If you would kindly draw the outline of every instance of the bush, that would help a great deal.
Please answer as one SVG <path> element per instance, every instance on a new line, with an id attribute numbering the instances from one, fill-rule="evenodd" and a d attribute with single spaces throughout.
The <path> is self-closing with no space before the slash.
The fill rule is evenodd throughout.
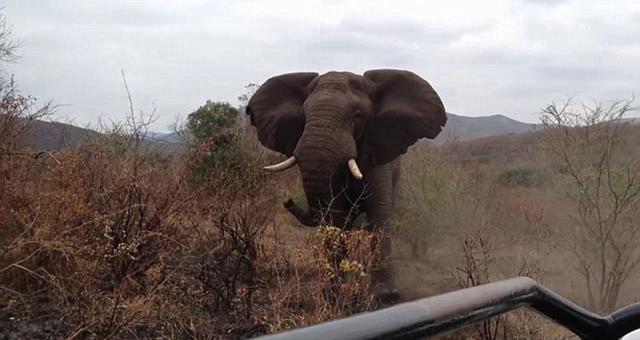
<path id="1" fill-rule="evenodd" d="M 274 284 L 265 305 L 265 315 L 269 315 L 269 333 L 345 317 L 357 313 L 375 309 L 378 305 L 370 289 L 371 285 L 369 274 L 380 265 L 380 251 L 379 246 L 382 235 L 364 230 L 346 231 L 330 226 L 323 226 L 307 237 L 303 247 L 292 249 L 290 254 L 285 248 L 280 255 L 287 260 L 280 263 Z"/>
<path id="2" fill-rule="evenodd" d="M 53 317 L 51 336 L 70 337 L 208 337 L 212 336 L 243 337 L 277 331 L 371 309 L 376 305 L 368 290 L 368 273 L 375 260 L 374 236 L 363 232 L 345 233 L 321 233 L 308 241 L 309 251 L 290 254 L 283 246 L 273 218 L 277 207 L 274 177 L 268 177 L 260 169 L 264 156 L 249 136 L 238 135 L 237 173 L 229 177 L 225 166 L 213 167 L 200 182 L 193 182 L 193 166 L 199 154 L 197 148 L 185 154 L 158 153 L 141 138 L 145 122 L 114 127 L 84 145 L 54 152 L 50 158 L 36 157 L 27 148 L 0 154 L 0 287 L 0 303 L 3 313 L 34 322 L 43 316 Z M 12 141 L 21 136 L 15 126 L 4 125 L 3 145 L 16 145 Z M 344 254 L 344 261 L 330 262 L 335 253 Z M 301 268 L 292 270 L 291 261 L 299 261 Z M 297 269 L 306 272 L 304 280 L 296 274 Z"/>
<path id="3" fill-rule="evenodd" d="M 420 147 L 414 149 L 412 153 L 403 160 L 403 172 L 401 180 L 401 189 L 397 209 L 396 221 L 399 239 L 407 244 L 413 257 L 418 256 L 425 256 L 430 245 L 448 232 L 455 232 L 473 226 L 478 221 L 487 219 L 481 214 L 492 214 L 494 191 L 493 184 L 482 176 L 477 165 L 462 159 L 458 159 L 450 151 L 443 148 L 434 148 Z"/>
<path id="4" fill-rule="evenodd" d="M 530 168 L 520 167 L 504 170 L 498 177 L 498 182 L 503 185 L 508 186 L 522 186 L 530 188 L 542 186 L 545 182 L 544 177 L 540 172 Z"/>
<path id="5" fill-rule="evenodd" d="M 214 169 L 227 180 L 231 180 L 239 175 L 241 163 L 241 149 L 239 143 L 239 131 L 236 129 L 239 111 L 227 103 L 208 101 L 188 116 L 186 127 L 193 140 L 194 157 L 191 158 L 193 181 L 198 182 L 212 175 L 210 170 Z"/>
<path id="6" fill-rule="evenodd" d="M 1 209 L 5 217 L 2 239 L 3 256 L 0 260 L 0 286 L 9 293 L 0 303 L 22 316 L 25 310 L 36 314 L 48 309 L 63 317 L 69 328 L 59 330 L 67 335 L 96 333 L 105 336 L 120 336 L 125 333 L 134 334 L 142 329 L 151 334 L 171 334 L 175 336 L 240 333 L 256 326 L 252 312 L 255 291 L 265 288 L 261 271 L 267 263 L 261 244 L 270 221 L 273 202 L 265 198 L 265 189 L 256 192 L 256 185 L 243 191 L 220 190 L 204 195 L 185 187 L 180 163 L 169 157 L 161 157 L 156 154 L 111 148 L 107 140 L 102 138 L 82 148 L 61 152 L 56 155 L 60 164 L 28 158 L 13 159 L 12 177 L 3 182 Z M 40 307 L 26 307 L 34 300 L 40 300 Z M 188 320 L 199 326 L 192 330 Z M 259 187 L 270 188 L 262 183 Z"/>

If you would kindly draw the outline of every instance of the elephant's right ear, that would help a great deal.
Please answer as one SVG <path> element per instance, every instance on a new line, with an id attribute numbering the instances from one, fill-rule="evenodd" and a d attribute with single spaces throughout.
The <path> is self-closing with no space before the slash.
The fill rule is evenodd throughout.
<path id="1" fill-rule="evenodd" d="M 310 82 L 317 77 L 319 73 L 291 73 L 273 77 L 266 81 L 251 98 L 245 112 L 250 116 L 251 122 L 256 128 L 259 141 L 265 146 L 275 151 L 291 156 L 304 129 L 305 117 L 302 105 L 305 99 L 305 89 Z"/>

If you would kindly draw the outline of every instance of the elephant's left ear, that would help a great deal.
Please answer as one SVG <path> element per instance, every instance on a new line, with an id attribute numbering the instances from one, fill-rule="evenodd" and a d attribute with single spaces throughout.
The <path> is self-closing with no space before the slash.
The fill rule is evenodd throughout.
<path id="1" fill-rule="evenodd" d="M 399 70 L 371 70 L 364 73 L 364 77 L 368 79 L 374 84 L 375 92 L 373 100 L 374 119 L 369 129 L 369 141 L 372 152 L 372 162 L 377 165 L 388 163 L 400 155 L 406 152 L 408 147 L 415 143 L 419 139 L 425 137 L 432 139 L 439 134 L 447 119 L 444 106 L 438 95 L 428 82 L 412 72 Z"/>
<path id="2" fill-rule="evenodd" d="M 306 118 L 303 108 L 308 86 L 317 77 L 318 73 L 309 72 L 284 74 L 270 78 L 262 85 L 250 99 L 246 111 L 250 118 L 251 124 L 255 126 L 259 140 L 264 146 L 288 156 L 292 155 L 303 132 Z"/>

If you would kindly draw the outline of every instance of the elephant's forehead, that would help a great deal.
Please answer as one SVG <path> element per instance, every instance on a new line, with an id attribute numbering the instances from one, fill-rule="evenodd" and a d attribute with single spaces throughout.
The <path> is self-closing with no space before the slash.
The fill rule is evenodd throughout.
<path id="1" fill-rule="evenodd" d="M 318 86 L 322 87 L 326 86 L 345 91 L 350 90 L 358 90 L 368 92 L 370 85 L 367 80 L 363 76 L 355 74 L 350 72 L 345 72 L 332 71 L 324 74 L 319 77 L 318 82 Z"/>
<path id="2" fill-rule="evenodd" d="M 320 76 L 321 79 L 325 78 L 329 79 L 330 78 L 338 78 L 346 80 L 349 78 L 354 78 L 363 77 L 354 73 L 346 71 L 330 71 L 326 73 L 325 73 Z"/>

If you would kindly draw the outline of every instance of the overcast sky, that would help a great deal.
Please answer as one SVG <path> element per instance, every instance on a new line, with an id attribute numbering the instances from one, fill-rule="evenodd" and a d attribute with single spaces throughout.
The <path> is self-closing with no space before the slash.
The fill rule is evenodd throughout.
<path id="1" fill-rule="evenodd" d="M 539 109 L 550 102 L 571 96 L 600 99 L 627 98 L 640 92 L 640 1 L 537 0 L 489 1 L 289 0 L 284 1 L 232 0 L 202 1 L 198 0 L 94 1 L 58 0 L 36 1 L 4 0 L 4 14 L 21 44 L 19 61 L 8 68 L 24 92 L 62 105 L 58 114 L 72 118 L 77 125 L 94 124 L 98 118 L 121 119 L 128 109 L 120 71 L 124 69 L 138 110 L 151 111 L 155 103 L 159 118 L 152 129 L 165 131 L 178 115 L 185 116 L 208 99 L 229 101 L 234 104 L 247 83 L 260 83 L 274 75 L 296 71 L 346 70 L 359 73 L 376 68 L 395 68 L 412 70 L 427 79 L 438 92 L 449 112 L 472 116 L 502 114 L 524 121 L 536 122 Z"/>

